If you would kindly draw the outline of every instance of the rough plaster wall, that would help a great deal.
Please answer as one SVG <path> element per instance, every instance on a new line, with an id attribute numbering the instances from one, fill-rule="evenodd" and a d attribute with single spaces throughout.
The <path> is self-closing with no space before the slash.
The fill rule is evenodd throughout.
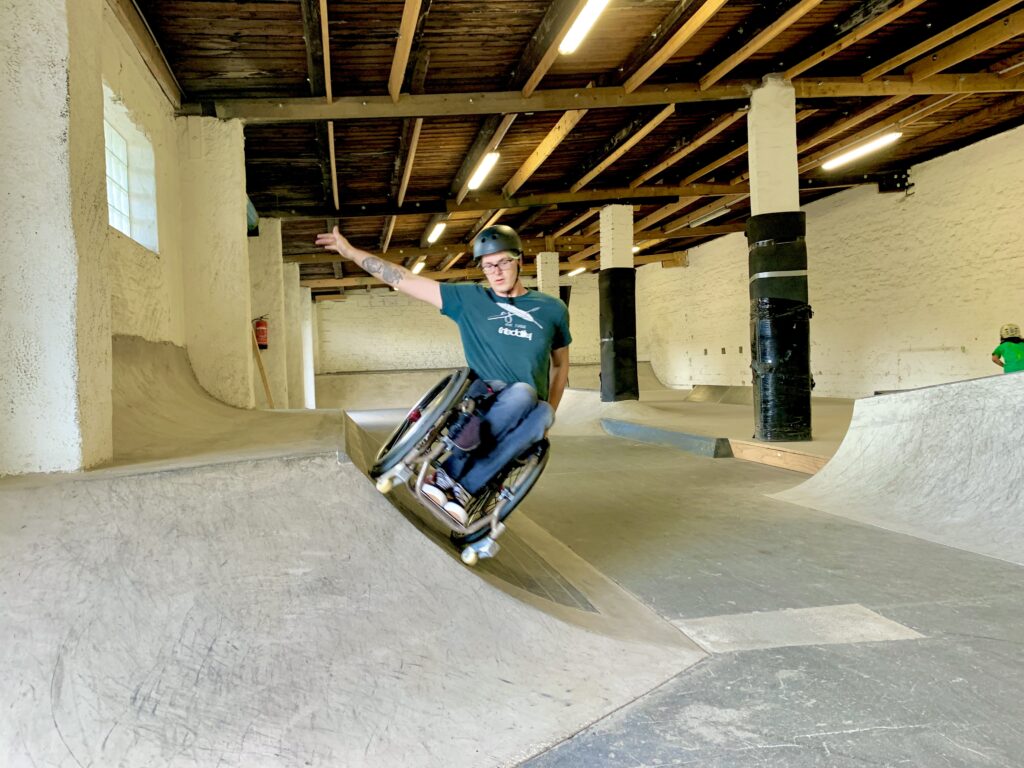
<path id="1" fill-rule="evenodd" d="M 242 123 L 236 120 L 222 121 L 213 118 L 187 117 L 177 119 L 181 179 L 182 235 L 186 329 L 186 347 L 197 379 L 210 394 L 223 402 L 240 407 L 254 407 L 254 366 L 251 344 L 251 318 L 248 246 L 246 232 L 245 178 Z"/>
<path id="2" fill-rule="evenodd" d="M 878 389 L 902 389 L 999 373 L 990 360 L 1001 323 L 1024 322 L 1024 187 L 1024 128 L 1018 128 L 912 169 L 913 196 L 875 194 L 857 188 L 809 206 L 809 284 L 815 316 L 812 322 L 812 365 L 822 394 L 863 395 Z"/>
<path id="3" fill-rule="evenodd" d="M 137 126 L 152 143 L 156 171 L 157 213 L 159 256 L 113 228 L 108 226 L 106 253 L 110 271 L 113 334 L 138 336 L 153 341 L 169 341 L 179 346 L 186 344 L 184 312 L 182 253 L 180 233 L 182 229 L 178 169 L 178 131 L 172 106 L 150 73 L 134 45 L 108 7 L 104 3 L 102 57 L 104 79 L 122 100 Z"/>
<path id="4" fill-rule="evenodd" d="M 570 349 L 570 371 L 572 364 L 591 364 L 600 362 L 599 302 L 598 279 L 596 274 L 587 273 L 568 279 L 571 286 L 569 306 L 570 318 L 570 329 L 573 339 Z"/>
<path id="5" fill-rule="evenodd" d="M 819 396 L 859 397 L 877 390 L 909 388 L 998 373 L 989 360 L 1002 322 L 1024 322 L 1024 218 L 1019 214 L 1024 200 L 1024 128 L 1018 128 L 912 169 L 913 195 L 881 194 L 868 187 L 850 190 L 807 206 L 810 299 L 813 307 L 811 361 Z M 648 340 L 653 369 L 668 385 L 750 384 L 746 245 L 743 235 L 729 235 L 690 251 L 690 268 L 665 270 L 654 264 L 638 270 L 638 335 Z"/>
<path id="6" fill-rule="evenodd" d="M 0 6 L 0 94 L 5 104 L 18 106 L 0 116 L 0 198 L 4 215 L 0 220 L 0 336 L 5 340 L 0 355 L 0 474 L 72 470 L 109 457 L 112 450 L 110 396 L 110 329 L 108 295 L 102 267 L 102 229 L 97 225 L 96 197 L 103 184 L 102 123 L 95 123 L 97 110 L 103 109 L 98 63 L 93 56 L 99 42 L 100 10 L 99 0 L 77 0 L 69 10 L 61 0 L 11 0 Z M 69 28 L 76 31 L 76 40 L 69 40 Z"/>
<path id="7" fill-rule="evenodd" d="M 345 302 L 324 302 L 317 305 L 320 343 L 320 373 L 351 371 L 393 370 L 460 367 L 465 365 L 456 325 L 432 306 L 385 289 L 375 289 L 372 294 L 350 292 Z"/>
<path id="8" fill-rule="evenodd" d="M 295 264 L 283 264 L 283 284 L 285 315 L 285 334 L 287 342 L 288 407 L 298 409 L 305 406 L 304 391 L 303 352 L 302 337 L 302 291 L 300 285 L 299 266 Z"/>
<path id="9" fill-rule="evenodd" d="M 320 314 L 319 309 L 319 305 L 311 302 L 310 309 L 310 317 L 312 328 L 312 349 L 314 369 L 315 374 L 321 373 L 320 344 L 320 337 L 319 320 Z"/>
<path id="10" fill-rule="evenodd" d="M 663 269 L 659 263 L 645 266 L 637 270 L 637 340 L 649 353 L 652 366 L 659 379 L 668 385 L 680 387 L 700 384 L 749 385 L 748 294 L 747 283 L 746 242 L 743 234 L 732 234 L 718 239 L 698 249 L 690 250 L 690 267 Z"/>
<path id="11" fill-rule="evenodd" d="M 251 310 L 253 319 L 265 315 L 268 323 L 268 348 L 260 352 L 274 403 L 277 408 L 288 408 L 287 345 L 282 259 L 281 223 L 279 219 L 259 219 L 259 237 L 248 237 L 251 292 Z M 255 388 L 255 400 L 258 408 L 268 408 L 268 403 L 258 373 Z"/>
<path id="12" fill-rule="evenodd" d="M 303 365 L 303 407 L 310 409 L 316 409 L 315 380 L 315 367 L 313 318 L 315 311 L 310 288 L 300 288 L 301 321 L 302 355 Z"/>
<path id="13" fill-rule="evenodd" d="M 72 197 L 72 219 L 78 264 L 76 322 L 77 330 L 78 407 L 82 444 L 81 467 L 90 467 L 113 458 L 112 356 L 110 282 L 105 243 L 107 224 L 101 47 L 102 31 L 102 0 L 75 0 L 67 3 L 68 27 L 70 31 L 70 189 Z"/>

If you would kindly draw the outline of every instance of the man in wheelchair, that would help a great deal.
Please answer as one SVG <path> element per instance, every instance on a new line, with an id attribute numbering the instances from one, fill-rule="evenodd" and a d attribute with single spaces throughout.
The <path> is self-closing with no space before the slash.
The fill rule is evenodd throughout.
<path id="1" fill-rule="evenodd" d="M 332 250 L 403 293 L 436 306 L 458 326 L 467 363 L 478 378 L 470 392 L 483 406 L 470 417 L 454 439 L 457 448 L 421 490 L 463 526 L 467 522 L 467 502 L 491 480 L 507 463 L 546 435 L 568 380 L 570 335 L 568 309 L 560 299 L 526 288 L 521 281 L 522 242 L 516 232 L 509 226 L 495 225 L 483 229 L 473 242 L 473 262 L 483 271 L 487 283 L 439 283 L 352 246 L 338 229 L 317 236 L 316 244 Z"/>

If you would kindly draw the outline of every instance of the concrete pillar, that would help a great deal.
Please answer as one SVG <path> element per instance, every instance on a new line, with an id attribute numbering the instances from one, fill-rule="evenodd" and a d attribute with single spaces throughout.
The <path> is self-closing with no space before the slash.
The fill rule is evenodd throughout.
<path id="1" fill-rule="evenodd" d="M 602 270 L 612 268 L 633 268 L 633 208 L 628 205 L 607 205 L 600 211 L 600 266 Z"/>
<path id="2" fill-rule="evenodd" d="M 302 293 L 298 264 L 283 264 L 284 273 L 285 331 L 287 350 L 288 408 L 299 409 L 305 407 L 305 390 L 303 354 L 302 323 L 303 314 Z"/>
<path id="3" fill-rule="evenodd" d="M 559 255 L 555 252 L 539 252 L 536 258 L 537 276 L 537 287 L 538 291 L 551 295 L 557 298 L 560 294 L 559 285 Z"/>
<path id="4" fill-rule="evenodd" d="M 751 107 L 748 117 L 748 154 L 751 194 L 751 210 L 753 215 L 800 209 L 795 111 L 796 107 L 795 94 L 792 84 L 777 75 L 769 75 L 763 80 L 763 85 L 755 90 L 751 98 Z"/>
<path id="5" fill-rule="evenodd" d="M 259 222 L 259 237 L 248 237 L 251 295 L 251 310 L 253 318 L 265 316 L 268 322 L 268 349 L 260 351 L 275 407 L 288 408 L 288 395 L 286 337 L 281 229 L 281 220 L 261 218 Z M 254 387 L 256 408 L 269 408 L 262 384 L 257 375 Z"/>
<path id="6" fill-rule="evenodd" d="M 187 117 L 177 119 L 181 181 L 182 235 L 187 352 L 197 379 L 210 394 L 228 404 L 245 408 L 254 407 L 254 364 L 251 339 L 251 308 L 246 213 L 245 177 L 242 122 L 236 120 L 226 121 L 203 117 Z"/>
<path id="7" fill-rule="evenodd" d="M 311 409 L 316 409 L 315 384 L 315 366 L 313 320 L 315 306 L 312 301 L 311 288 L 300 288 L 300 301 L 302 308 L 302 324 L 301 328 L 304 390 L 304 408 Z"/>
<path id="8" fill-rule="evenodd" d="M 601 388 L 602 401 L 634 400 L 639 398 L 637 374 L 635 290 L 636 273 L 633 264 L 633 208 L 628 205 L 609 205 L 602 209 L 600 215 L 600 235 L 601 241 L 599 286 L 600 302 Z"/>
<path id="9" fill-rule="evenodd" d="M 0 353 L 0 475 L 73 470 L 91 466 L 112 457 L 111 348 L 110 290 L 104 250 L 107 223 L 101 66 L 103 0 L 8 0 L 0 12 L 0 97 L 9 107 L 0 118 L 0 240 L 0 327 L 4 341 Z"/>
<path id="10" fill-rule="evenodd" d="M 805 216 L 799 209 L 799 186 L 796 140 L 795 101 L 793 86 L 777 76 L 769 76 L 752 96 L 748 126 L 752 215 L 747 223 L 752 379 L 756 439 L 772 441 L 811 440 L 810 308 L 808 304 Z"/>

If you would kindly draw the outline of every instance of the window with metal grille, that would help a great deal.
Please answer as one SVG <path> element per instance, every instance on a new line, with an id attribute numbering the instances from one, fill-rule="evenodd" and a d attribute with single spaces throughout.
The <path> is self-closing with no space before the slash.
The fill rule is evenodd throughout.
<path id="1" fill-rule="evenodd" d="M 127 140 L 105 119 L 104 126 L 108 215 L 110 225 L 131 237 L 131 212 L 130 203 Z"/>

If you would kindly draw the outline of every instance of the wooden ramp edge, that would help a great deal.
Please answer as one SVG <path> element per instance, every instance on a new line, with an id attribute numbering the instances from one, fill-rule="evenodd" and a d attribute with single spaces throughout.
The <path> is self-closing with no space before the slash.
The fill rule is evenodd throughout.
<path id="1" fill-rule="evenodd" d="M 812 475 L 818 472 L 828 461 L 827 457 L 812 455 L 786 447 L 774 446 L 752 441 L 730 439 L 731 450 L 734 458 L 755 462 Z"/>

